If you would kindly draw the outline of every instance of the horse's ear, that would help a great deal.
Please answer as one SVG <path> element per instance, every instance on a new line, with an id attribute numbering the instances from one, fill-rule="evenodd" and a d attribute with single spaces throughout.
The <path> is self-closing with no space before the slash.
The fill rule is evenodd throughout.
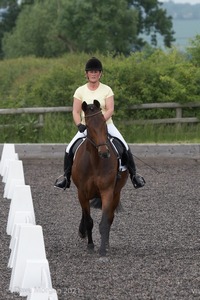
<path id="1" fill-rule="evenodd" d="M 87 103 L 84 101 L 82 104 L 82 110 L 85 112 L 87 108 Z"/>
<path id="2" fill-rule="evenodd" d="M 98 100 L 94 100 L 93 103 L 98 109 L 100 108 L 100 104 Z"/>

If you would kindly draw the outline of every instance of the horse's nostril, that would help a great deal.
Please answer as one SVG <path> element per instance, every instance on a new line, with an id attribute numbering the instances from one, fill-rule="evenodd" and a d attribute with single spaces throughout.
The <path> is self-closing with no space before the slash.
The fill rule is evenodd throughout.
<path id="1" fill-rule="evenodd" d="M 110 152 L 108 150 L 107 154 L 107 158 L 111 157 L 110 156 Z"/>
<path id="2" fill-rule="evenodd" d="M 100 153 L 100 156 L 103 158 L 109 158 L 110 156 L 110 152 L 103 152 L 105 153 Z"/>

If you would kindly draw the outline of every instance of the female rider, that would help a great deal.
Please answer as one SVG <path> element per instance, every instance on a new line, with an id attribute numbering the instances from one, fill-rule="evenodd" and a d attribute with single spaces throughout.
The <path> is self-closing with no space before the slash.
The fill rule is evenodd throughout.
<path id="1" fill-rule="evenodd" d="M 128 160 L 127 167 L 129 171 L 131 180 L 135 188 L 139 188 L 145 186 L 145 181 L 143 177 L 136 173 L 136 169 L 132 154 L 129 147 L 123 137 L 115 126 L 113 122 L 112 117 L 114 110 L 114 93 L 110 87 L 100 82 L 100 77 L 101 79 L 103 69 L 101 61 L 94 57 L 93 57 L 87 61 L 85 68 L 85 72 L 87 79 L 87 83 L 77 88 L 74 94 L 73 107 L 73 119 L 78 129 L 77 133 L 68 145 L 65 152 L 64 161 L 64 178 L 61 182 L 56 181 L 54 186 L 61 189 L 65 189 L 70 187 L 70 182 L 71 172 L 73 161 L 73 155 L 70 155 L 70 150 L 72 146 L 78 139 L 86 136 L 87 132 L 84 119 L 84 115 L 82 109 L 82 104 L 84 101 L 88 104 L 92 104 L 94 99 L 98 100 L 100 103 L 101 109 L 107 124 L 108 132 L 111 136 L 116 137 L 123 143 L 125 147 L 127 152 L 127 156 Z"/>

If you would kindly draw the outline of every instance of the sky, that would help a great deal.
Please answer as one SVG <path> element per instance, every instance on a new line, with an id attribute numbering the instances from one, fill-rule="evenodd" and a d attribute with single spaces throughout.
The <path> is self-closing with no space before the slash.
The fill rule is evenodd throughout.
<path id="1" fill-rule="evenodd" d="M 185 3 L 196 4 L 200 4 L 200 0 L 172 0 L 170 1 L 174 1 L 173 2 L 178 4 L 179 3 Z M 161 2 L 168 2 L 171 0 L 161 0 Z"/>

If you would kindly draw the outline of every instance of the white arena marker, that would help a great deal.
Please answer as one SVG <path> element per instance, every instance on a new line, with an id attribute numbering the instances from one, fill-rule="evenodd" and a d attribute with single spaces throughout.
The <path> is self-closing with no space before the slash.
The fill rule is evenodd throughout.
<path id="1" fill-rule="evenodd" d="M 34 211 L 33 202 L 32 198 L 31 189 L 29 185 L 17 185 L 16 187 L 15 185 L 13 196 L 11 201 L 10 206 L 7 224 L 7 230 L 6 228 L 7 234 L 11 235 L 12 234 L 13 226 L 13 219 L 16 211 L 32 211 L 34 216 Z M 34 220 L 33 220 L 34 222 L 36 221 Z"/>
<path id="2" fill-rule="evenodd" d="M 23 164 L 22 160 L 8 160 L 8 165 L 7 176 L 5 184 L 5 189 L 8 183 L 9 186 L 9 182 L 13 179 L 17 179 L 24 178 L 24 175 Z"/>
<path id="3" fill-rule="evenodd" d="M 13 161 L 19 160 L 18 155 L 19 154 L 15 154 L 15 157 L 7 159 L 5 159 L 5 160 L 2 173 L 3 173 L 2 182 L 5 183 L 6 183 L 8 177 L 8 173 L 10 162 Z"/>
<path id="4" fill-rule="evenodd" d="M 55 289 L 50 289 L 47 291 L 46 289 L 43 291 L 36 289 L 32 288 L 31 291 L 32 292 L 28 295 L 27 300 L 58 300 L 58 297 Z"/>
<path id="5" fill-rule="evenodd" d="M 20 184 L 20 181 L 22 185 L 25 184 L 23 165 L 23 164 L 21 160 L 17 160 L 15 161 L 10 161 L 8 172 L 8 176 L 7 181 L 4 188 L 4 193 L 3 197 L 6 198 L 11 199 L 11 198 L 13 195 L 14 190 L 15 186 Z"/>
<path id="6" fill-rule="evenodd" d="M 33 212 L 29 211 L 17 211 L 15 214 L 13 222 L 13 230 L 12 237 L 10 243 L 11 254 L 9 260 L 8 264 L 8 268 L 12 268 L 13 267 L 13 263 L 16 251 L 16 247 L 19 234 L 19 226 L 22 225 L 27 225 L 27 224 L 31 225 L 35 225 L 35 215 L 33 215 Z"/>
<path id="7" fill-rule="evenodd" d="M 13 268 L 14 263 L 16 259 L 16 254 L 18 242 L 19 236 L 19 234 L 21 226 L 31 226 L 34 224 L 26 223 L 27 224 L 23 223 L 19 223 L 15 224 L 12 237 L 10 243 L 9 247 L 11 250 L 11 252 L 8 264 L 8 268 Z"/>
<path id="8" fill-rule="evenodd" d="M 50 275 L 49 264 L 47 260 L 48 259 L 38 260 L 28 259 L 26 262 L 25 270 L 23 276 L 22 282 L 19 290 L 20 296 L 28 296 L 29 292 L 32 287 L 36 288 L 42 292 L 43 291 L 47 291 L 48 289 L 52 289 L 51 277 Z"/>
<path id="9" fill-rule="evenodd" d="M 10 242 L 9 249 L 10 249 L 12 250 L 14 246 L 15 241 L 16 237 L 17 239 L 19 235 L 20 225 L 22 225 L 22 223 L 18 223 L 20 224 L 15 224 L 14 227 L 12 234 L 12 236 Z M 34 224 L 30 224 L 28 223 L 25 225 L 32 225 Z"/>
<path id="10" fill-rule="evenodd" d="M 12 241 L 12 249 L 9 260 L 8 264 L 8 268 L 12 268 L 14 263 L 14 259 L 16 255 L 17 243 L 18 239 L 16 236 Z"/>
<path id="11" fill-rule="evenodd" d="M 5 169 L 5 160 L 8 159 L 15 159 L 16 155 L 15 151 L 15 147 L 14 144 L 7 144 L 5 143 L 3 147 L 1 158 L 0 165 L 0 175 L 2 176 L 4 175 L 3 172 Z"/>
<path id="12" fill-rule="evenodd" d="M 35 215 L 33 211 L 16 211 L 14 214 L 13 218 L 11 219 L 10 226 L 10 234 L 12 237 L 14 230 L 14 228 L 16 224 L 27 224 L 36 225 L 35 219 Z"/>
<path id="13" fill-rule="evenodd" d="M 17 186 L 21 185 L 25 185 L 25 182 L 23 178 L 21 179 L 12 179 L 11 182 L 7 195 L 6 199 L 7 198 L 8 199 L 12 199 L 14 195 L 14 191 L 16 187 Z"/>
<path id="14" fill-rule="evenodd" d="M 12 292 L 17 292 L 21 289 L 27 260 L 45 260 L 46 256 L 42 228 L 40 225 L 27 225 L 21 224 L 20 226 L 18 239 L 17 240 L 16 251 L 13 264 L 9 289 Z"/>

